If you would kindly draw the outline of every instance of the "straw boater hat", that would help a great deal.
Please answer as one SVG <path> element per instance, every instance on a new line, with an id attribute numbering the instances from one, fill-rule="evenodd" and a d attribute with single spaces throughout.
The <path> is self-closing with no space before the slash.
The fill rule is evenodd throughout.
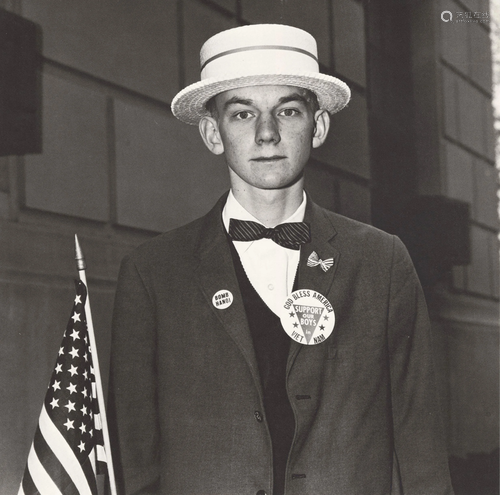
<path id="1" fill-rule="evenodd" d="M 202 116 L 208 115 L 205 105 L 213 96 L 228 90 L 243 87 L 263 85 L 286 85 L 308 89 L 317 95 L 320 107 L 332 113 L 336 113 L 346 106 L 350 98 L 350 91 L 347 85 L 339 79 L 319 72 L 316 41 L 310 34 L 300 29 L 285 25 L 264 24 L 239 27 L 227 30 L 217 34 L 206 41 L 200 52 L 201 80 L 188 86 L 177 94 L 172 101 L 172 112 L 177 118 L 186 123 L 196 125 Z"/>

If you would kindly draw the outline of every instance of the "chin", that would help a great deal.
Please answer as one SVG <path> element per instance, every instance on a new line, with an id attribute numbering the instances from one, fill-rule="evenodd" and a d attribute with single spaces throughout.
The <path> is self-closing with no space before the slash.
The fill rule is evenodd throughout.
<path id="1" fill-rule="evenodd" d="M 263 184 L 256 185 L 257 188 L 263 190 L 284 190 L 294 185 L 297 181 L 285 182 L 280 182 L 282 181 L 278 182 L 267 182 Z"/>
<path id="2" fill-rule="evenodd" d="M 270 178 L 261 182 L 261 188 L 270 190 L 275 189 L 284 189 L 288 188 L 292 186 L 298 182 L 304 177 L 302 173 L 298 175 L 293 177 L 282 177 L 284 176 Z"/>

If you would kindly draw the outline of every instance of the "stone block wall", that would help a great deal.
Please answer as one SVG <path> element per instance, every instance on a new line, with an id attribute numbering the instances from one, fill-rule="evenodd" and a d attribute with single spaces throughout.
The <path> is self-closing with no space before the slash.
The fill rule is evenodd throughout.
<path id="1" fill-rule="evenodd" d="M 489 452 L 498 447 L 498 323 L 499 271 L 498 219 L 497 206 L 498 172 L 495 168 L 495 150 L 493 122 L 490 26 L 490 22 L 440 22 L 440 40 L 443 116 L 441 139 L 443 171 L 443 191 L 447 196 L 467 201 L 471 208 L 471 263 L 467 266 L 454 268 L 450 290 L 477 305 L 475 321 L 447 323 L 451 354 L 451 401 L 452 449 L 459 455 L 482 452 Z M 461 12 L 481 12 L 490 14 L 487 2 L 467 2 L 441 1 L 441 9 L 453 12 L 456 21 Z"/>
<path id="2" fill-rule="evenodd" d="M 471 252 L 469 265 L 454 267 L 448 278 L 435 288 L 430 301 L 435 331 L 444 359 L 437 364 L 444 381 L 449 384 L 443 401 L 448 429 L 450 452 L 460 458 L 470 455 L 488 454 L 498 448 L 498 432 L 499 252 L 498 237 L 499 225 L 497 209 L 498 172 L 495 166 L 495 138 L 493 125 L 491 51 L 490 30 L 493 21 L 488 0 L 442 0 L 438 2 L 421 2 L 413 10 L 414 46 L 422 47 L 414 62 L 415 97 L 417 106 L 418 187 L 419 194 L 437 194 L 468 203 L 470 208 L 469 228 Z"/>

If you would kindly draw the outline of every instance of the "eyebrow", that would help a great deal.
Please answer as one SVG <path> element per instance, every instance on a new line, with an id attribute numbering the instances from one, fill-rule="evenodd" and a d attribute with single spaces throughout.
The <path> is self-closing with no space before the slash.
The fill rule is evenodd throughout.
<path id="1" fill-rule="evenodd" d="M 252 101 L 254 100 L 241 98 L 237 96 L 235 96 L 227 100 L 224 104 L 224 109 L 226 109 L 230 106 L 232 105 L 239 104 L 247 106 L 251 106 L 255 103 Z"/>
<path id="2" fill-rule="evenodd" d="M 301 94 L 299 93 L 294 93 L 287 96 L 281 97 L 278 104 L 282 104 L 297 101 L 307 104 L 308 102 L 307 98 Z"/>
<path id="3" fill-rule="evenodd" d="M 238 104 L 246 106 L 253 106 L 255 102 L 251 99 L 247 99 L 236 96 L 234 96 L 228 100 L 224 104 L 224 109 L 226 109 L 232 105 Z M 308 100 L 304 96 L 299 93 L 293 93 L 286 96 L 281 97 L 278 102 L 278 106 L 282 104 L 289 103 L 289 102 L 298 101 L 307 104 Z"/>

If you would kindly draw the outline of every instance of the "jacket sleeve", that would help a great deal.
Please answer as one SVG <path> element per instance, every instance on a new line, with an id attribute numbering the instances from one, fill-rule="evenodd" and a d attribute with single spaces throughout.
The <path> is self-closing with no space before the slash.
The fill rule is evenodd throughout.
<path id="1" fill-rule="evenodd" d="M 156 345 L 156 329 L 154 305 L 136 265 L 127 256 L 122 262 L 119 275 L 114 308 L 112 330 L 109 396 L 109 421 L 119 494 L 154 494 L 159 492 L 159 434 L 157 400 Z"/>
<path id="2" fill-rule="evenodd" d="M 425 300 L 419 281 L 408 253 L 399 239 L 394 238 L 394 244 L 388 322 L 388 342 L 389 348 L 395 453 L 403 495 L 453 495 L 449 473 L 447 455 L 434 375 L 430 325 Z"/>

